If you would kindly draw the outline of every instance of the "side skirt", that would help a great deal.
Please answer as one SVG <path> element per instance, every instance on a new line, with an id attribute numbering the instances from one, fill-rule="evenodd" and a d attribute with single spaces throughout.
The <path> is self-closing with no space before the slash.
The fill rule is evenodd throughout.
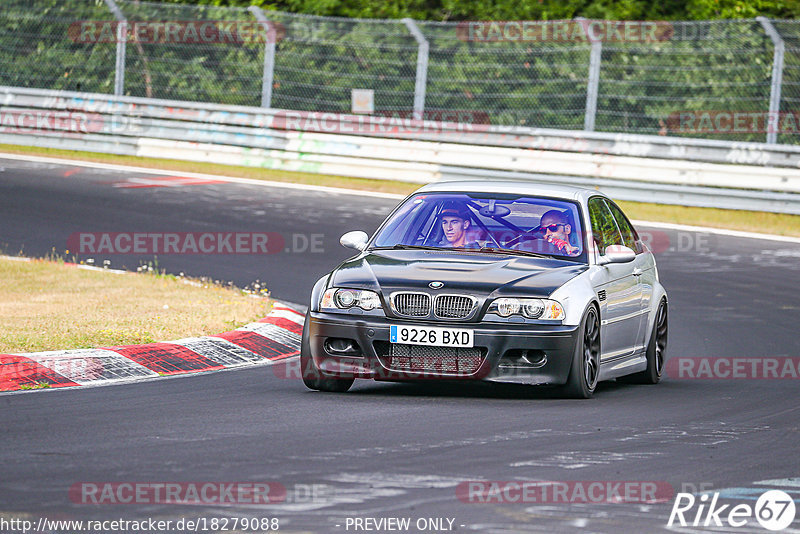
<path id="1" fill-rule="evenodd" d="M 643 371 L 647 368 L 646 349 L 643 348 L 632 355 L 613 359 L 601 362 L 599 377 L 599 381 L 603 381 L 638 372 Z"/>

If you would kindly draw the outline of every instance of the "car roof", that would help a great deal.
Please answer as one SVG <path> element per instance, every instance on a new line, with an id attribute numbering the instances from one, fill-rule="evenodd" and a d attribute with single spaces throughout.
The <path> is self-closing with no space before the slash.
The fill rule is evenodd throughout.
<path id="1" fill-rule="evenodd" d="M 538 183 L 533 181 L 504 181 L 482 180 L 457 180 L 431 183 L 420 188 L 416 192 L 458 192 L 481 193 L 505 193 L 556 198 L 568 200 L 587 201 L 592 195 L 608 196 L 598 190 L 574 186 Z"/>

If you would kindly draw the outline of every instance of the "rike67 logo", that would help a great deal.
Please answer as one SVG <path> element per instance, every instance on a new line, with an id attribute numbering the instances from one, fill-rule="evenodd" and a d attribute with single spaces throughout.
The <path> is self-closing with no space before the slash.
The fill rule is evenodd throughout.
<path id="1" fill-rule="evenodd" d="M 794 501 L 790 495 L 783 491 L 777 490 L 769 490 L 759 496 L 754 506 L 747 504 L 719 504 L 720 493 L 716 492 L 712 494 L 705 493 L 697 497 L 690 493 L 677 493 L 667 525 L 669 527 L 729 527 L 738 528 L 746 526 L 753 518 L 764 528 L 771 531 L 780 531 L 786 529 L 795 520 L 796 508 Z"/>

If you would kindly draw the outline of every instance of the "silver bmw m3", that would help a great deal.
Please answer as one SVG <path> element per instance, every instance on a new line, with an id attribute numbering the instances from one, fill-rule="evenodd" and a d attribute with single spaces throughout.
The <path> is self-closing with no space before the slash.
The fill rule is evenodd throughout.
<path id="1" fill-rule="evenodd" d="M 359 230 L 342 235 L 341 244 L 359 252 L 314 284 L 302 337 L 301 362 L 305 386 L 319 391 L 348 391 L 356 378 L 390 381 L 471 380 L 559 385 L 567 397 L 591 398 L 599 381 L 613 379 L 652 384 L 658 383 L 663 369 L 668 332 L 668 297 L 659 281 L 655 258 L 623 212 L 609 197 L 595 190 L 520 182 L 440 182 L 420 188 L 400 203 L 371 237 Z"/>

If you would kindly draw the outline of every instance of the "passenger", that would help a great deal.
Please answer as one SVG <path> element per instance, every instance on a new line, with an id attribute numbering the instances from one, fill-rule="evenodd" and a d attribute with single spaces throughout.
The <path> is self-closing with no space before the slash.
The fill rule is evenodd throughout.
<path id="1" fill-rule="evenodd" d="M 571 256 L 577 255 L 579 250 L 577 246 L 573 246 L 570 242 L 570 238 L 572 235 L 572 227 L 566 214 L 558 210 L 550 210 L 542 216 L 539 227 L 544 233 L 544 239 L 555 246 L 562 254 Z"/>
<path id="2" fill-rule="evenodd" d="M 470 248 L 481 248 L 481 246 L 477 241 L 467 242 L 467 231 L 471 225 L 471 220 L 468 207 L 458 202 L 452 201 L 445 204 L 439 215 L 444 236 L 441 246 L 447 247 Z"/>

